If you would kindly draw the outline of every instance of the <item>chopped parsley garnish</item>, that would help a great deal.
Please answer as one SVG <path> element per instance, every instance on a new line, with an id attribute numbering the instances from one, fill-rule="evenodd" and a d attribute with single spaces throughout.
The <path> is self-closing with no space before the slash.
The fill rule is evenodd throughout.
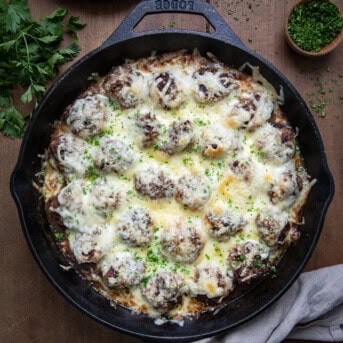
<path id="1" fill-rule="evenodd" d="M 55 232 L 57 233 L 54 233 L 54 235 L 56 239 L 60 239 L 64 238 L 64 234 L 59 232 Z"/>
<path id="2" fill-rule="evenodd" d="M 222 251 L 221 250 L 217 244 L 213 244 L 214 249 L 216 253 L 219 257 L 223 257 Z"/>
<path id="3" fill-rule="evenodd" d="M 221 161 L 217 163 L 217 165 L 220 169 L 221 168 L 225 167 L 225 163 L 222 161 Z"/>
<path id="4" fill-rule="evenodd" d="M 93 165 L 90 165 L 87 170 L 87 179 L 91 181 L 95 181 L 99 176 L 100 178 L 100 174 L 96 172 Z"/>
<path id="5" fill-rule="evenodd" d="M 189 166 L 193 166 L 194 164 L 194 162 L 192 158 L 190 157 L 186 158 L 185 158 L 181 161 L 183 161 L 184 166 L 188 167 Z"/>
<path id="6" fill-rule="evenodd" d="M 146 287 L 148 282 L 152 276 L 153 275 L 146 275 L 142 278 L 141 282 L 144 288 L 145 287 Z"/>
<path id="7" fill-rule="evenodd" d="M 270 272 L 275 273 L 276 273 L 276 267 L 275 266 L 271 266 L 270 268 Z"/>
<path id="8" fill-rule="evenodd" d="M 154 263 L 158 263 L 159 261 L 159 257 L 150 249 L 147 250 L 147 254 L 146 261 L 149 262 Z"/>
<path id="9" fill-rule="evenodd" d="M 199 118 L 195 118 L 194 121 L 195 124 L 199 126 L 205 126 L 209 124 L 210 123 L 207 123 L 203 120 Z"/>

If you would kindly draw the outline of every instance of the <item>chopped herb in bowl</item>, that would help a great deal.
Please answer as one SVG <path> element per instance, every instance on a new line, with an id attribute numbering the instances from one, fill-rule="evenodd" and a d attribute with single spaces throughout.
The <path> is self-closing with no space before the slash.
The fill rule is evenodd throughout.
<path id="1" fill-rule="evenodd" d="M 337 6 L 333 3 L 329 1 L 317 0 L 311 1 L 304 1 L 294 7 L 288 19 L 287 28 L 288 34 L 290 38 L 297 47 L 308 52 L 317 53 L 327 46 L 341 33 L 343 26 L 343 19 Z"/>

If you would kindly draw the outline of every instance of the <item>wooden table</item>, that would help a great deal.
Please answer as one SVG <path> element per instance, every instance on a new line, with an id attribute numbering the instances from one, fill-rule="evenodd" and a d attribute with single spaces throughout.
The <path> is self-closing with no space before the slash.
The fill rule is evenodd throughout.
<path id="1" fill-rule="evenodd" d="M 336 183 L 336 194 L 328 212 L 320 240 L 306 270 L 311 270 L 343 262 L 342 246 L 343 238 L 343 213 L 342 208 L 343 192 L 343 156 L 342 152 L 343 132 L 342 102 L 343 66 L 343 44 L 327 56 L 317 59 L 309 59 L 301 57 L 292 52 L 286 44 L 283 37 L 284 19 L 296 0 L 283 1 L 275 0 L 224 0 L 209 0 L 244 43 L 273 63 L 282 73 L 286 75 L 308 103 L 311 99 L 310 93 L 318 93 L 318 82 L 321 82 L 326 93 L 323 99 L 331 98 L 332 102 L 326 108 L 326 118 L 319 118 L 315 111 L 313 114 L 323 138 L 330 167 Z M 9 191 L 9 178 L 16 161 L 21 140 L 13 140 L 0 136 L 0 195 L 1 203 L 0 210 L 1 226 L 0 235 L 1 253 L 0 266 L 1 273 L 0 312 L 0 342 L 115 342 L 132 343 L 141 341 L 103 327 L 79 312 L 66 302 L 49 283 L 36 264 L 27 246 L 22 233 L 15 206 Z M 127 14 L 139 1 L 135 0 L 116 1 L 104 0 L 87 0 L 79 1 L 57 0 L 29 0 L 32 16 L 39 17 L 46 15 L 58 7 L 67 7 L 72 15 L 79 15 L 87 25 L 80 33 L 80 45 L 82 49 L 79 58 L 95 48 L 107 38 Z M 206 22 L 202 17 L 171 14 L 160 16 L 149 16 L 140 24 L 139 29 L 152 29 L 172 26 L 178 28 L 189 28 L 202 31 L 206 31 Z M 334 1 L 343 5 L 341 0 Z"/>

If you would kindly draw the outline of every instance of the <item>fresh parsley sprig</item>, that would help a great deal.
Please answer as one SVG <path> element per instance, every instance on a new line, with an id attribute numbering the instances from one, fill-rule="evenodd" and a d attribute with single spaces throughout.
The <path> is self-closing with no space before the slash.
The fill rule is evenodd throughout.
<path id="1" fill-rule="evenodd" d="M 21 86 L 24 90 L 19 100 L 24 104 L 33 102 L 35 108 L 46 90 L 45 83 L 56 75 L 59 66 L 73 59 L 81 49 L 77 44 L 78 39 L 77 32 L 85 26 L 79 22 L 79 17 L 71 15 L 66 25 L 64 22 L 68 12 L 66 9 L 58 9 L 42 19 L 35 20 L 31 17 L 27 0 L 0 0 L 0 132 L 12 138 L 23 136 L 26 119 L 30 116 L 24 116 L 15 105 L 13 99 L 13 90 Z M 65 32 L 71 33 L 73 37 L 73 43 L 63 49 L 58 49 Z"/>

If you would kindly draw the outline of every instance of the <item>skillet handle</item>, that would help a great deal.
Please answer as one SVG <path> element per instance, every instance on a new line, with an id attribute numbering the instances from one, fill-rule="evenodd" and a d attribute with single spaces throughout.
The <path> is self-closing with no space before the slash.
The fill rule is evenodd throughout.
<path id="1" fill-rule="evenodd" d="M 129 14 L 118 27 L 100 47 L 103 48 L 118 42 L 131 38 L 142 36 L 146 34 L 163 33 L 169 32 L 174 33 L 180 32 L 195 33 L 199 35 L 215 38 L 237 46 L 246 50 L 246 47 L 238 37 L 222 18 L 214 8 L 208 3 L 197 0 L 145 0 L 138 4 Z M 184 13 L 197 14 L 203 16 L 213 27 L 215 31 L 214 33 L 209 33 L 190 30 L 170 29 L 156 30 L 141 32 L 135 32 L 134 29 L 143 18 L 149 14 L 155 14 L 158 13 Z"/>

